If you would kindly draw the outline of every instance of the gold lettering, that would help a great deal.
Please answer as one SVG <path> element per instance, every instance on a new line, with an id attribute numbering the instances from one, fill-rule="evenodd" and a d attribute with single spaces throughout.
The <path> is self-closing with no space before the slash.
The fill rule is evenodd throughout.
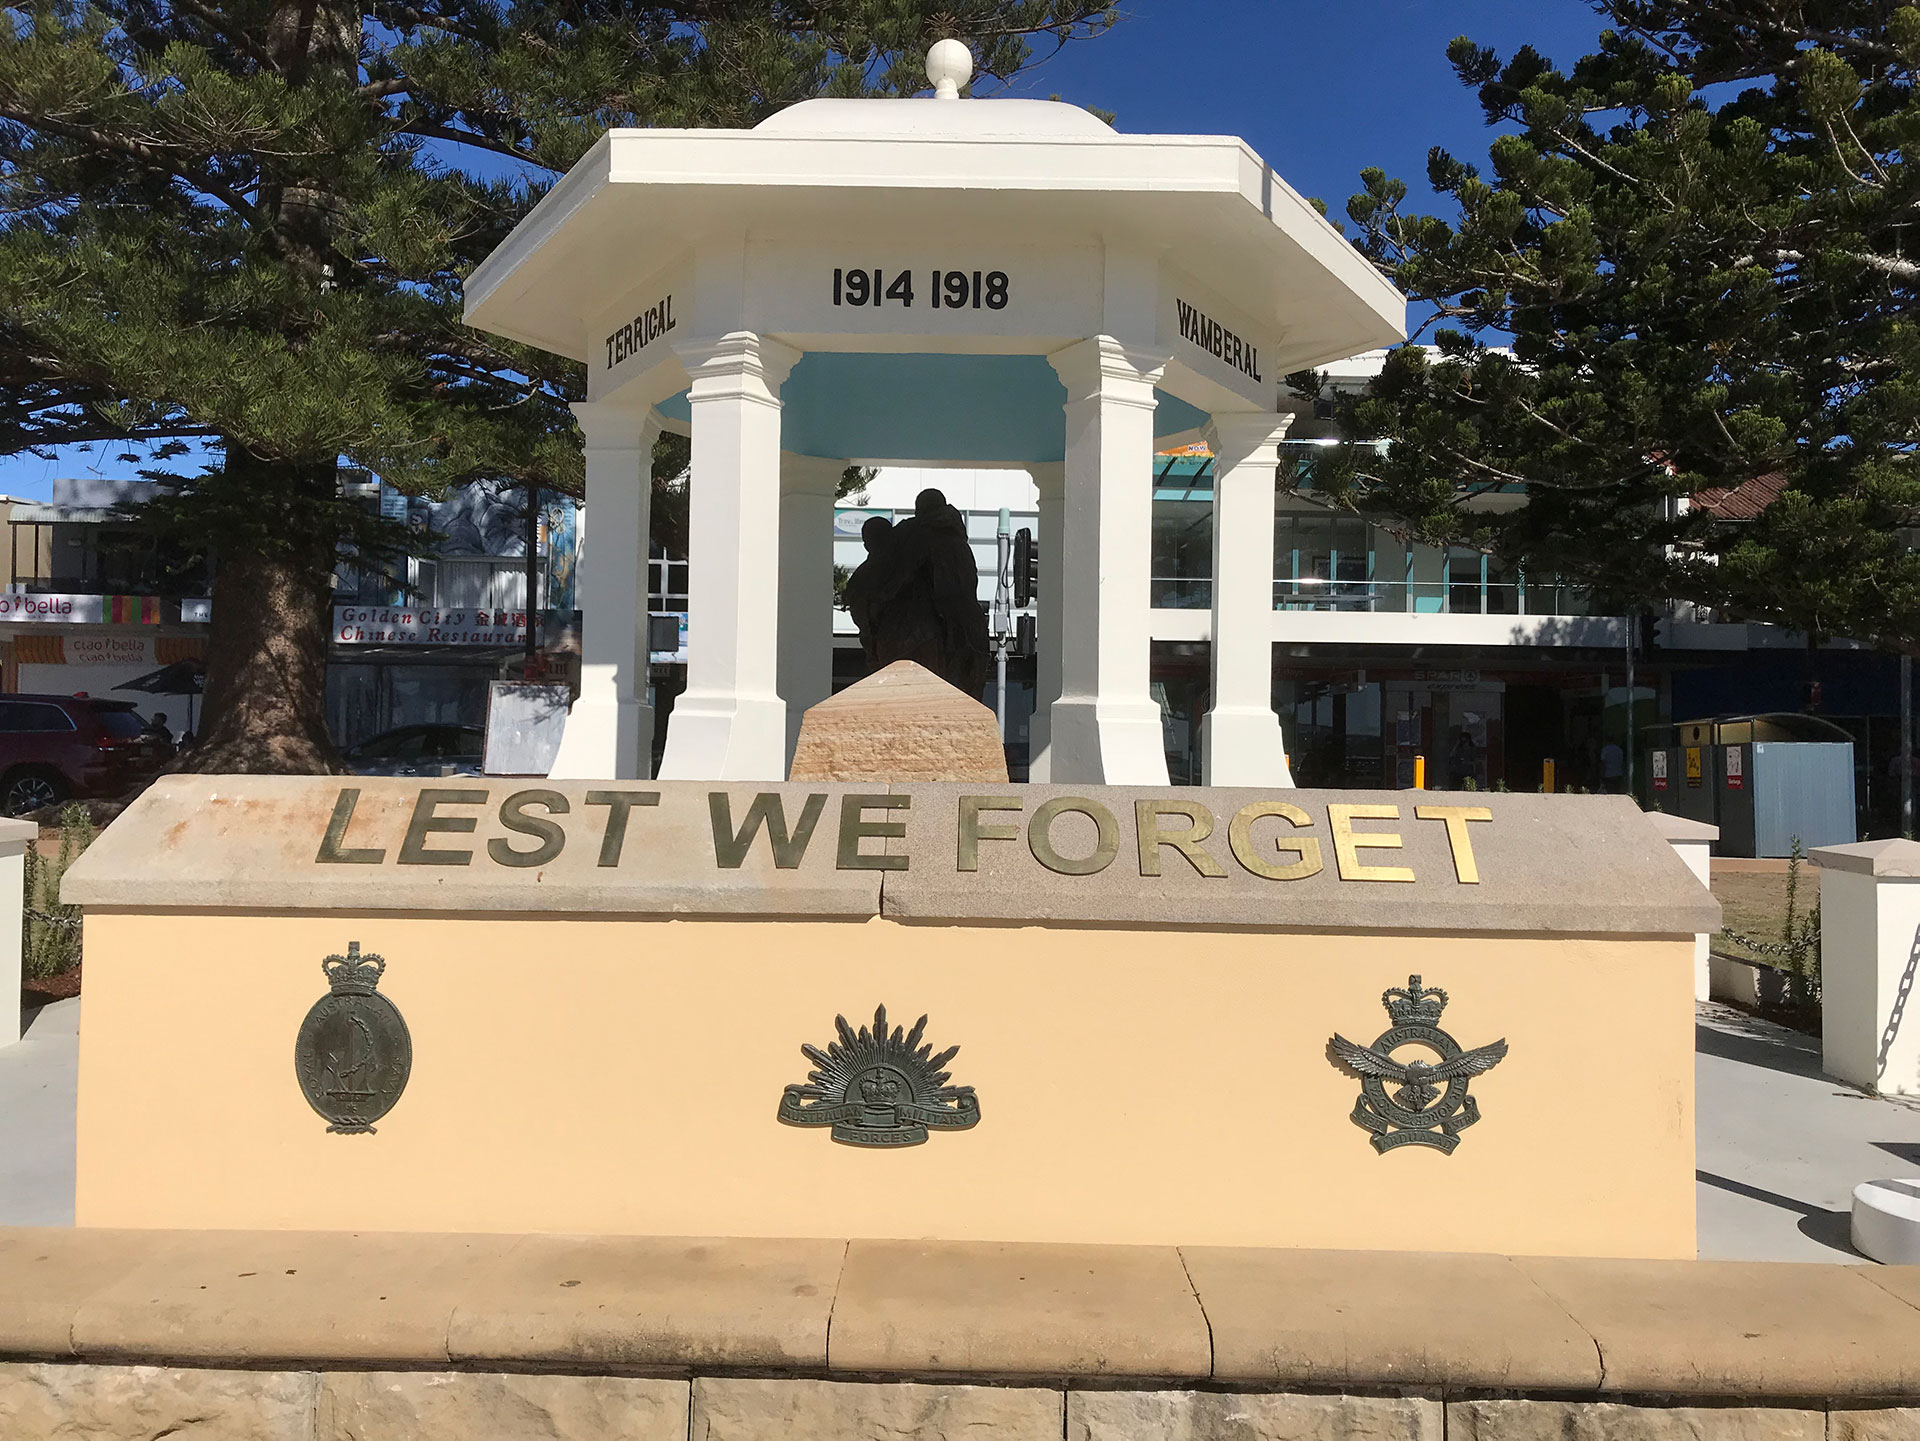
<path id="1" fill-rule="evenodd" d="M 477 817 L 443 817 L 436 814 L 439 805 L 482 805 L 489 799 L 485 789 L 426 788 L 420 791 L 398 857 L 398 864 L 453 865 L 465 866 L 471 863 L 473 856 L 470 850 L 429 850 L 425 844 L 429 835 L 436 832 L 471 833 L 477 828 Z"/>
<path id="2" fill-rule="evenodd" d="M 499 818 L 502 825 L 513 832 L 540 837 L 540 843 L 529 851 L 515 851 L 504 838 L 496 837 L 487 842 L 488 855 L 498 864 L 518 868 L 534 868 L 545 864 L 560 856 L 567 838 L 563 827 L 551 819 L 527 814 L 526 806 L 541 806 L 551 815 L 568 814 L 570 807 L 567 798 L 559 792 L 547 789 L 530 789 L 509 795 L 500 805 Z"/>
<path id="3" fill-rule="evenodd" d="M 1135 804 L 1139 872 L 1143 877 L 1162 875 L 1160 847 L 1171 846 L 1203 877 L 1224 878 L 1227 872 L 1201 845 L 1214 831 L 1214 819 L 1210 811 L 1196 800 L 1138 800 Z M 1189 823 L 1181 830 L 1167 831 L 1160 826 L 1160 817 L 1183 816 Z"/>
<path id="4" fill-rule="evenodd" d="M 870 794 L 851 794 L 843 797 L 836 867 L 841 870 L 908 870 L 910 857 L 904 855 L 862 853 L 859 845 L 864 838 L 903 838 L 906 833 L 905 821 L 868 821 L 861 813 L 867 809 L 910 809 L 911 797 L 906 795 Z"/>
<path id="5" fill-rule="evenodd" d="M 1045 802 L 1036 810 L 1028 829 L 1028 842 L 1031 853 L 1042 865 L 1059 874 L 1088 875 L 1104 870 L 1118 855 L 1119 829 L 1116 817 L 1099 803 L 1085 797 L 1061 796 Z M 1062 857 L 1052 844 L 1050 832 L 1056 817 L 1069 812 L 1083 814 L 1093 821 L 1097 830 L 1096 845 L 1088 856 L 1076 859 Z"/>
<path id="6" fill-rule="evenodd" d="M 361 793 L 360 788 L 343 788 L 340 792 L 315 859 L 317 863 L 380 864 L 386 854 L 384 848 L 345 848 L 344 841 Z"/>
<path id="7" fill-rule="evenodd" d="M 1413 882 L 1417 878 L 1410 868 L 1398 866 L 1367 866 L 1359 861 L 1357 851 L 1367 848 L 1402 848 L 1403 842 L 1398 832 L 1356 833 L 1352 828 L 1352 821 L 1358 819 L 1376 819 L 1399 820 L 1400 808 L 1390 805 L 1351 805 L 1329 804 L 1328 813 L 1339 877 L 1344 881 L 1355 880 L 1390 882 Z"/>
<path id="8" fill-rule="evenodd" d="M 1468 830 L 1469 822 L 1492 822 L 1492 814 L 1489 808 L 1468 806 L 1423 806 L 1415 808 L 1415 817 L 1424 820 L 1442 820 L 1445 824 L 1457 878 L 1460 884 L 1478 884 L 1480 880 Z"/>
<path id="9" fill-rule="evenodd" d="M 1019 832 L 1018 825 L 981 824 L 979 817 L 982 812 L 1020 812 L 1025 804 L 1021 798 L 1013 796 L 961 795 L 958 801 L 958 832 L 956 870 L 960 872 L 976 872 L 978 868 L 978 849 L 980 840 L 1018 840 Z"/>
<path id="10" fill-rule="evenodd" d="M 731 822 L 729 793 L 722 791 L 709 794 L 710 817 L 716 861 L 721 867 L 738 869 L 744 863 L 756 836 L 764 825 L 776 869 L 798 869 L 825 805 L 826 795 L 818 793 L 808 795 L 796 828 L 789 836 L 781 795 L 775 791 L 756 794 L 736 835 Z"/>
<path id="11" fill-rule="evenodd" d="M 1290 841 L 1275 840 L 1277 852 L 1295 852 L 1297 861 L 1282 866 L 1266 859 L 1256 851 L 1252 835 L 1254 821 L 1267 816 L 1280 817 L 1297 829 L 1313 825 L 1312 817 L 1301 808 L 1285 801 L 1264 801 L 1248 804 L 1236 813 L 1229 825 L 1229 845 L 1236 859 L 1250 873 L 1270 880 L 1287 881 L 1306 879 L 1321 872 L 1324 864 L 1318 838 L 1305 837 Z"/>
<path id="12" fill-rule="evenodd" d="M 637 806 L 658 807 L 661 793 L 632 791 L 589 791 L 584 798 L 586 806 L 609 806 L 606 827 L 603 832 L 597 865 L 603 868 L 617 867 L 620 861 L 631 808 Z"/>

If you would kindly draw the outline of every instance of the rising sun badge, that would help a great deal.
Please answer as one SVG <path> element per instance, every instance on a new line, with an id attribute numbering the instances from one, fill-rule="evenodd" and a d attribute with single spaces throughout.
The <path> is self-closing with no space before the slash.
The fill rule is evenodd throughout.
<path id="1" fill-rule="evenodd" d="M 409 1079 L 412 1058 L 410 1034 L 396 1006 L 375 990 L 387 964 L 379 955 L 361 955 L 359 942 L 351 942 L 347 956 L 330 955 L 321 963 L 331 991 L 308 1011 L 296 1038 L 296 1071 L 302 1091 L 311 1107 L 328 1122 L 329 1134 L 372 1134 L 375 1122 L 387 1114 L 397 1102 Z"/>
<path id="2" fill-rule="evenodd" d="M 1381 998 L 1393 1024 L 1370 1046 L 1360 1046 L 1335 1033 L 1328 1044 L 1329 1059 L 1361 1076 L 1362 1090 L 1351 1119 L 1372 1133 L 1371 1143 L 1380 1153 L 1409 1144 L 1428 1145 L 1450 1154 L 1458 1144 L 1460 1132 L 1480 1119 L 1477 1103 L 1466 1091 L 1471 1077 L 1489 1071 L 1508 1054 L 1505 1039 L 1465 1052 L 1437 1023 L 1449 999 L 1444 989 L 1422 987 L 1420 975 L 1412 975 L 1406 989 L 1391 988 Z M 1399 1061 L 1393 1053 L 1407 1046 L 1422 1047 L 1439 1057 L 1437 1062 L 1418 1057 Z M 1390 1096 L 1386 1089 L 1388 1082 L 1398 1087 Z"/>
<path id="3" fill-rule="evenodd" d="M 891 1148 L 924 1144 L 931 1130 L 965 1130 L 979 1123 L 979 1106 L 972 1087 L 947 1085 L 949 1074 L 944 1068 L 960 1049 L 955 1045 L 936 1054 L 921 1040 L 929 1019 L 923 1015 L 907 1033 L 897 1026 L 889 1030 L 884 1006 L 877 1007 L 872 1027 L 854 1030 L 843 1016 L 836 1017 L 837 1038 L 825 1050 L 803 1043 L 801 1051 L 814 1065 L 806 1083 L 786 1086 L 777 1119 L 792 1126 L 830 1126 L 833 1141 L 860 1147 Z"/>

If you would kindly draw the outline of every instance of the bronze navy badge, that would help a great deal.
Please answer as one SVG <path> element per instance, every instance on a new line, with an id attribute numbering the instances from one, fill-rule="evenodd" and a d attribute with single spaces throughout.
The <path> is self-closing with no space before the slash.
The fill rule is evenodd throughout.
<path id="1" fill-rule="evenodd" d="M 304 1095 L 314 1110 L 329 1122 L 328 1133 L 372 1134 L 375 1122 L 392 1110 L 408 1082 L 411 1066 L 411 1040 L 405 1022 L 391 1000 L 375 991 L 387 965 L 379 955 L 361 955 L 359 942 L 354 941 L 345 957 L 330 954 L 321 964 L 331 992 L 313 1005 L 302 1022 L 296 1041 L 296 1073 Z"/>

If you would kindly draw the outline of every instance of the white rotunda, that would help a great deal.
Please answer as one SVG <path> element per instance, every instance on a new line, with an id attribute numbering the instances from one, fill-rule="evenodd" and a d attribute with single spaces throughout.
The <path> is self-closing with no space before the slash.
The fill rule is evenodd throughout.
<path id="1" fill-rule="evenodd" d="M 1274 504 L 1284 376 L 1404 338 L 1401 295 L 1247 145 L 1233 137 L 1120 134 L 1082 108 L 1056 102 L 960 99 L 972 66 L 963 45 L 943 40 L 928 57 L 933 99 L 804 101 L 747 130 L 613 130 L 604 136 L 469 279 L 466 315 L 472 325 L 585 362 L 590 398 L 575 409 L 585 437 L 590 536 L 582 568 L 583 670 L 554 776 L 640 779 L 648 770 L 654 720 L 647 703 L 646 577 L 651 443 L 662 426 L 691 435 L 689 671 L 665 740 L 663 778 L 783 780 L 800 713 L 831 690 L 832 492 L 848 463 L 1009 467 L 1031 473 L 1039 491 L 1044 544 L 1031 779 L 1112 784 L 1166 784 L 1159 711 L 1149 692 L 1149 582 L 1153 453 L 1204 436 L 1216 454 L 1211 706 L 1203 726 L 1203 764 L 1210 785 L 1290 785 L 1270 687 Z"/>

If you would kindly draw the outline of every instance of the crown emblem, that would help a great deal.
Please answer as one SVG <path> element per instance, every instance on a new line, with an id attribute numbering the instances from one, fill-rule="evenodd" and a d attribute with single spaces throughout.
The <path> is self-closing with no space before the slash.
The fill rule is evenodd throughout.
<path id="1" fill-rule="evenodd" d="M 888 1025 L 885 1006 L 877 1006 L 872 1026 L 854 1030 L 842 1015 L 835 1018 L 837 1037 L 824 1050 L 807 1043 L 800 1050 L 814 1065 L 805 1083 L 786 1086 L 777 1115 L 784 1124 L 809 1127 L 830 1126 L 833 1141 L 855 1146 L 885 1148 L 924 1144 L 931 1130 L 964 1130 L 978 1124 L 979 1108 L 972 1086 L 949 1086 L 946 1066 L 960 1049 L 955 1045 L 935 1054 L 930 1043 L 921 1042 L 929 1019 L 923 1014 L 908 1032 Z"/>
<path id="2" fill-rule="evenodd" d="M 337 954 L 330 955 L 322 961 L 321 966 L 328 980 L 331 992 L 336 995 L 373 995 L 386 967 L 385 959 L 372 953 L 362 957 L 359 941 L 349 942 L 348 954 L 343 957 Z"/>
<path id="3" fill-rule="evenodd" d="M 1505 1039 L 1467 1051 L 1436 1024 L 1449 1000 L 1444 989 L 1424 987 L 1418 974 L 1410 976 L 1406 988 L 1388 988 L 1381 997 L 1393 1025 L 1369 1046 L 1360 1046 L 1335 1033 L 1327 1045 L 1331 1062 L 1361 1079 L 1361 1092 L 1350 1119 L 1370 1132 L 1373 1147 L 1380 1153 L 1410 1144 L 1431 1146 L 1449 1155 L 1457 1146 L 1461 1132 L 1481 1118 L 1476 1100 L 1467 1093 L 1471 1078 L 1489 1071 L 1508 1054 Z M 1416 1047 L 1430 1054 L 1403 1058 L 1397 1053 Z"/>
<path id="4" fill-rule="evenodd" d="M 1422 987 L 1420 975 L 1410 975 L 1407 988 L 1390 988 L 1383 993 L 1382 1002 L 1395 1025 L 1407 1025 L 1414 1024 L 1432 1026 L 1437 1024 L 1448 1002 L 1448 994 L 1444 989 Z"/>

